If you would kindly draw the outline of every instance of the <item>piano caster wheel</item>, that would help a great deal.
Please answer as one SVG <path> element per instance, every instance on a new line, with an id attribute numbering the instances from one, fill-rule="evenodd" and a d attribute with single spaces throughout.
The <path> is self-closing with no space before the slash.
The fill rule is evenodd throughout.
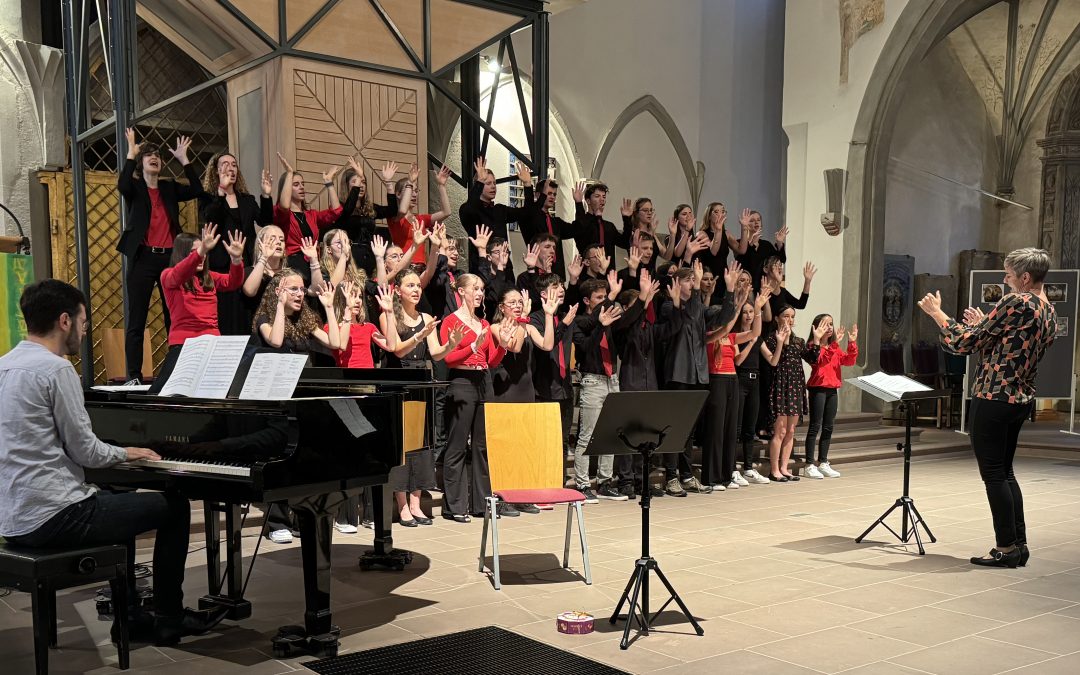
<path id="1" fill-rule="evenodd" d="M 413 554 L 409 551 L 395 549 L 390 552 L 381 554 L 372 551 L 366 553 L 360 557 L 359 564 L 361 570 L 368 571 L 376 568 L 397 571 L 403 571 L 407 565 L 412 562 Z"/>
<path id="2" fill-rule="evenodd" d="M 275 658 L 288 658 L 293 656 L 308 655 L 320 658 L 337 656 L 339 647 L 340 627 L 331 625 L 331 632 L 315 635 L 308 635 L 306 630 L 303 626 L 291 625 L 279 627 L 277 635 L 271 640 Z"/>

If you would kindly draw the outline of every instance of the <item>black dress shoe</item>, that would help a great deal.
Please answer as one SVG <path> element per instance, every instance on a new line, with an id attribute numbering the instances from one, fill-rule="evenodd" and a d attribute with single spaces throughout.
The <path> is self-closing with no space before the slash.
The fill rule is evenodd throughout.
<path id="1" fill-rule="evenodd" d="M 794 474 L 789 476 L 785 475 L 785 478 L 787 478 L 787 480 L 792 482 L 796 482 L 800 480 L 800 476 Z"/>
<path id="2" fill-rule="evenodd" d="M 511 504 L 504 502 L 500 502 L 497 507 L 497 513 L 499 516 L 512 517 L 518 517 L 520 514 L 518 510 Z"/>
<path id="3" fill-rule="evenodd" d="M 227 613 L 228 609 L 224 607 L 209 611 L 185 609 L 182 615 L 176 617 L 158 616 L 154 627 L 155 636 L 154 645 L 159 646 L 172 646 L 177 644 L 182 637 L 205 634 L 219 623 Z"/>
<path id="4" fill-rule="evenodd" d="M 540 514 L 540 509 L 536 505 L 532 504 L 526 504 L 520 503 L 513 506 L 518 512 L 530 514 Z"/>
<path id="5" fill-rule="evenodd" d="M 420 525 L 432 525 L 434 521 L 430 518 L 422 516 L 417 516 L 413 515 L 413 520 Z"/>
<path id="6" fill-rule="evenodd" d="M 1019 544 L 1018 547 L 1020 550 L 1020 557 L 1018 565 L 1020 567 L 1025 567 L 1030 557 L 1030 552 L 1028 547 L 1026 543 L 1022 544 Z"/>
<path id="7" fill-rule="evenodd" d="M 418 527 L 418 523 L 414 518 L 409 520 L 399 520 L 399 525 L 405 527 L 413 528 Z"/>
<path id="8" fill-rule="evenodd" d="M 151 613 L 141 610 L 137 610 L 129 613 L 128 621 L 129 643 L 153 643 L 155 639 L 154 625 L 156 620 Z M 110 633 L 112 644 L 118 646 L 120 642 L 120 634 L 118 626 L 114 620 Z"/>
<path id="9" fill-rule="evenodd" d="M 1018 547 L 1009 552 L 1003 552 L 995 548 L 990 550 L 986 557 L 971 557 L 970 562 L 975 565 L 990 567 L 998 567 L 1014 569 L 1018 566 L 1021 558 L 1021 549 Z"/>
<path id="10" fill-rule="evenodd" d="M 770 474 L 769 479 L 774 482 L 788 482 L 791 480 L 786 476 L 782 475 L 779 477 L 774 476 Z"/>

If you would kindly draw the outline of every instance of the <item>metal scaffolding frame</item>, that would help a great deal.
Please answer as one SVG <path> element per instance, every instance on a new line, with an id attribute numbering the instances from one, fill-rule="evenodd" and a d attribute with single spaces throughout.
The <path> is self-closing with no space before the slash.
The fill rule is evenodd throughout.
<path id="1" fill-rule="evenodd" d="M 472 173 L 472 158 L 484 153 L 492 139 L 519 158 L 541 179 L 546 176 L 549 144 L 549 88 L 548 83 L 549 17 L 541 0 L 451 0 L 518 17 L 513 24 L 463 56 L 435 70 L 431 62 L 431 0 L 422 0 L 424 54 L 418 55 L 382 5 L 385 0 L 366 0 L 388 29 L 417 70 L 410 70 L 298 49 L 296 45 L 342 0 L 328 0 L 289 38 L 285 25 L 287 0 L 278 0 L 278 36 L 268 34 L 228 0 L 213 0 L 268 47 L 270 51 L 173 96 L 140 109 L 138 105 L 137 56 L 135 52 L 136 0 L 62 0 L 66 87 L 66 106 L 71 162 L 78 283 L 83 293 L 90 296 L 84 154 L 88 145 L 111 134 L 115 134 L 119 172 L 125 140 L 125 129 L 158 115 L 173 106 L 277 58 L 290 56 L 380 72 L 426 81 L 430 95 L 440 95 L 455 105 L 461 115 L 462 167 L 451 175 L 460 184 L 466 187 Z M 528 143 L 527 151 L 518 149 L 493 127 L 492 122 L 499 77 L 490 94 L 486 113 L 480 110 L 480 53 L 498 44 L 500 67 L 507 56 Z M 91 125 L 86 103 L 89 84 L 89 41 L 101 39 L 112 90 L 113 112 L 111 117 Z M 532 111 L 528 111 L 521 72 L 511 36 L 520 30 L 532 28 Z M 81 348 L 83 385 L 93 385 L 92 323 Z M 90 18 L 96 13 L 101 36 L 90 36 Z M 457 72 L 460 95 L 448 84 Z M 443 161 L 429 153 L 429 161 L 437 165 Z M 516 179 L 508 176 L 499 182 Z"/>

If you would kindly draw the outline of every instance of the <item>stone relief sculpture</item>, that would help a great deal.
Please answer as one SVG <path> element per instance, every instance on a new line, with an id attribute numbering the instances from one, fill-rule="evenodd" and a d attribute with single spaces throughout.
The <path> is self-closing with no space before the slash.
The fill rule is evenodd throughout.
<path id="1" fill-rule="evenodd" d="M 843 202 L 847 176 L 847 172 L 842 169 L 828 169 L 823 172 L 826 186 L 827 212 L 821 215 L 821 223 L 827 233 L 831 236 L 838 236 L 847 225 L 847 217 L 843 213 L 844 206 Z"/>
<path id="2" fill-rule="evenodd" d="M 860 37 L 882 23 L 884 19 L 884 0 L 838 0 L 841 38 L 840 85 L 848 83 L 849 69 L 849 52 Z"/>
<path id="3" fill-rule="evenodd" d="M 65 162 L 64 64 L 62 51 L 56 49 L 4 36 L 0 36 L 0 60 L 20 91 L 33 117 L 34 126 L 40 145 L 40 164 L 60 166 Z"/>

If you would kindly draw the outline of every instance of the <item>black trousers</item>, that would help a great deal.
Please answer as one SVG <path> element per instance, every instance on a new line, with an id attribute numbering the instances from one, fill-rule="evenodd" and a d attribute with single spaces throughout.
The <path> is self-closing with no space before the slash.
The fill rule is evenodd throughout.
<path id="1" fill-rule="evenodd" d="M 808 387 L 810 417 L 805 442 L 806 462 L 813 462 L 817 461 L 828 462 L 828 452 L 834 427 L 834 423 L 837 412 L 838 400 L 837 389 L 828 387 Z"/>
<path id="2" fill-rule="evenodd" d="M 144 333 L 149 313 L 149 307 L 155 285 L 158 287 L 166 333 L 169 329 L 171 324 L 160 279 L 162 272 L 167 268 L 171 254 L 171 248 L 162 253 L 155 253 L 148 247 L 140 246 L 134 258 L 128 261 L 126 284 L 125 352 L 128 379 L 141 378 L 152 373 L 142 374 L 144 341 Z"/>
<path id="3" fill-rule="evenodd" d="M 1018 404 L 976 398 L 971 401 L 970 412 L 970 438 L 981 476 L 984 483 L 993 521 L 997 547 L 1006 547 L 1027 542 L 1022 493 L 1013 473 L 1013 463 L 1019 433 L 1023 424 L 1032 412 L 1033 402 Z"/>
<path id="4" fill-rule="evenodd" d="M 691 454 L 695 437 L 699 438 L 703 435 L 701 429 L 705 407 L 700 415 L 682 453 L 668 453 L 663 455 L 666 480 L 677 477 L 681 480 L 688 480 L 693 477 Z M 696 385 L 674 382 L 669 382 L 667 388 L 671 390 L 701 390 L 706 389 L 708 385 Z"/>
<path id="5" fill-rule="evenodd" d="M 760 407 L 760 394 L 759 385 L 761 380 L 757 371 L 744 370 L 738 370 L 739 390 L 739 412 L 737 430 L 738 440 L 742 448 L 743 458 L 743 472 L 752 469 L 754 462 L 758 458 L 756 454 L 755 433 L 758 414 Z"/>
<path id="6" fill-rule="evenodd" d="M 735 457 L 738 423 L 738 378 L 733 375 L 710 375 L 709 395 L 704 409 L 705 423 L 704 439 L 702 443 L 702 457 L 701 482 L 707 485 L 728 484 L 735 469 Z"/>
<path id="7" fill-rule="evenodd" d="M 491 395 L 492 387 L 490 372 L 486 370 L 451 369 L 446 404 L 448 431 L 446 448 L 443 456 L 444 496 L 444 507 L 450 514 L 483 514 L 485 500 L 491 493 L 487 459 L 484 402 Z M 470 459 L 470 468 L 466 475 L 466 456 Z"/>
<path id="8" fill-rule="evenodd" d="M 84 545 L 88 546 L 122 544 L 128 546 L 129 604 L 135 601 L 134 582 L 135 539 L 136 535 L 156 529 L 153 559 L 153 588 L 155 613 L 160 616 L 179 616 L 183 611 L 182 587 L 188 550 L 191 506 L 187 499 L 175 493 L 147 492 L 133 492 L 113 493 L 100 491 L 95 495 L 65 508 L 31 533 L 6 538 L 13 543 L 35 548 Z"/>
<path id="9" fill-rule="evenodd" d="M 436 466 L 441 465 L 446 443 L 448 426 L 445 412 L 446 408 L 447 393 L 446 389 L 439 387 L 434 390 L 434 400 L 433 409 L 434 421 L 433 460 Z M 447 381 L 449 377 L 449 370 L 443 360 L 432 362 L 432 373 L 435 380 L 440 381 Z"/>

